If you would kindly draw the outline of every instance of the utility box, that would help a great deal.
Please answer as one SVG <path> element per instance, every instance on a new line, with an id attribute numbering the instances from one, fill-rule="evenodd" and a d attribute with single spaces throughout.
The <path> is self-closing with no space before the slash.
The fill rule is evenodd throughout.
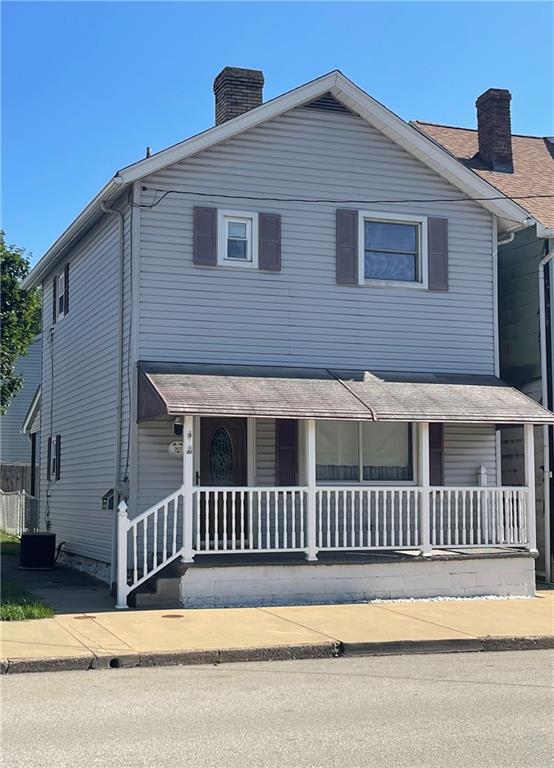
<path id="1" fill-rule="evenodd" d="M 56 534 L 48 532 L 38 532 L 32 533 L 22 533 L 20 548 L 20 568 L 25 569 L 52 569 L 55 564 L 56 542 Z"/>

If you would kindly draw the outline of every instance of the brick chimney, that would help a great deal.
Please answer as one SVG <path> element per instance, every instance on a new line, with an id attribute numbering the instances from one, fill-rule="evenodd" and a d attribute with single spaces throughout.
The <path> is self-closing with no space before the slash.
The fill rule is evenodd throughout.
<path id="1" fill-rule="evenodd" d="M 478 97 L 476 102 L 479 151 L 479 158 L 494 171 L 513 172 L 511 125 L 510 107 L 511 95 L 510 90 L 491 88 Z"/>
<path id="2" fill-rule="evenodd" d="M 259 70 L 225 67 L 215 78 L 213 87 L 215 96 L 215 113 L 216 125 L 223 123 L 262 104 L 264 80 L 263 72 Z"/>

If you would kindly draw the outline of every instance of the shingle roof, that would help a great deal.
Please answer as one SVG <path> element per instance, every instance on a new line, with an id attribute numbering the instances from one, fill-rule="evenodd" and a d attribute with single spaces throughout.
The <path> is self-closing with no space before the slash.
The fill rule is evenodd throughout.
<path id="1" fill-rule="evenodd" d="M 512 148 L 514 169 L 513 173 L 492 171 L 480 160 L 475 158 L 478 152 L 478 134 L 475 130 L 418 121 L 411 123 L 434 140 L 464 164 L 507 196 L 554 194 L 554 144 L 546 137 L 512 135 Z M 554 227 L 554 198 L 535 198 L 516 200 L 533 217 L 548 227 Z"/>
<path id="2" fill-rule="evenodd" d="M 208 416 L 240 416 L 395 421 L 425 421 L 479 423 L 554 423 L 554 415 L 523 394 L 493 376 L 427 375 L 358 371 L 201 365 L 141 364 L 139 380 L 139 421 L 166 415 L 194 414 Z"/>

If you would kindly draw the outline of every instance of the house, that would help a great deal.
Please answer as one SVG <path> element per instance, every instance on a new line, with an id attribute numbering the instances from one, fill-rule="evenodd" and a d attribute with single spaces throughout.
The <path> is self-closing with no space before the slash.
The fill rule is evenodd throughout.
<path id="1" fill-rule="evenodd" d="M 503 379 L 552 410 L 553 404 L 553 349 L 552 324 L 554 307 L 551 259 L 554 251 L 554 138 L 545 136 L 525 136 L 512 134 L 510 109 L 511 93 L 503 89 L 490 89 L 477 98 L 477 130 L 419 122 L 414 124 L 501 193 L 516 199 L 532 215 L 533 223 L 503 237 L 498 241 L 500 372 Z M 536 571 L 548 582 L 552 581 L 553 526 L 552 495 L 553 437 L 551 428 L 545 425 L 538 436 L 535 450 L 537 473 L 537 536 L 539 552 Z M 502 477 L 507 484 L 520 483 L 523 476 L 523 449 L 518 431 L 506 428 L 503 432 Z"/>
<path id="2" fill-rule="evenodd" d="M 24 421 L 28 411 L 35 398 L 40 383 L 41 371 L 41 336 L 39 335 L 31 344 L 26 355 L 19 359 L 15 367 L 16 374 L 23 378 L 22 388 L 13 396 L 4 414 L 0 416 L 0 489 L 5 492 L 24 490 L 34 496 L 37 489 L 36 474 L 38 441 L 37 437 L 31 437 L 23 431 Z M 36 430 L 33 434 L 38 434 Z"/>
<path id="3" fill-rule="evenodd" d="M 262 72 L 227 67 L 214 79 L 216 126 L 118 171 L 32 269 L 24 286 L 43 286 L 43 312 L 41 524 L 64 539 L 67 559 L 117 585 L 117 607 L 124 608 L 148 584 L 170 581 L 188 607 L 265 602 L 356 600 L 370 597 L 533 593 L 535 545 L 534 425 L 554 423 L 553 414 L 499 379 L 496 248 L 498 239 L 534 220 L 526 208 L 504 196 L 415 127 L 404 122 L 336 70 L 264 104 Z M 525 472 L 521 485 L 502 486 L 498 425 L 517 426 L 524 444 Z"/>

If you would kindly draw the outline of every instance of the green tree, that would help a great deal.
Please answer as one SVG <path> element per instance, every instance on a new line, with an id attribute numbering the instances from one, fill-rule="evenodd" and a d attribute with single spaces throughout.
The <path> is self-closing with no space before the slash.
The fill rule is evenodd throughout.
<path id="1" fill-rule="evenodd" d="M 40 329 L 40 294 L 38 290 L 25 291 L 21 287 L 21 281 L 29 274 L 30 265 L 23 249 L 5 243 L 4 232 L 0 230 L 0 368 L 1 382 L 0 405 L 0 414 L 4 414 L 12 397 L 18 392 L 22 385 L 22 377 L 16 374 L 15 365 L 18 359 L 27 353 L 29 346 Z"/>

